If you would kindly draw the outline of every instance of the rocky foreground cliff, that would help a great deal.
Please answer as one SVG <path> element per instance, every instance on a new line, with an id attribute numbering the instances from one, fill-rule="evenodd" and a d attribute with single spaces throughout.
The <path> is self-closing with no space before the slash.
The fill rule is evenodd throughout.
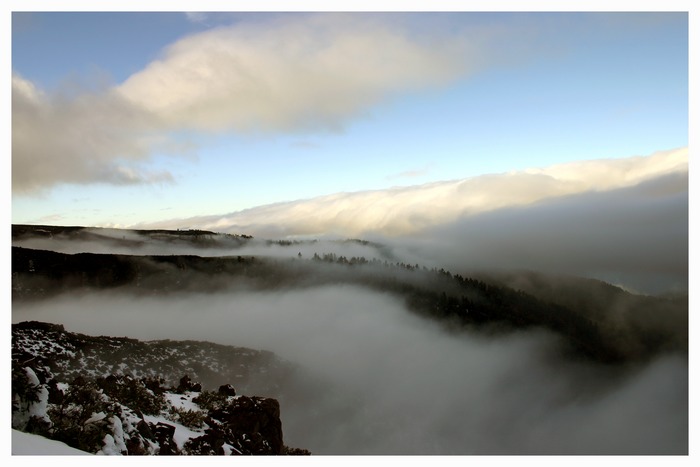
<path id="1" fill-rule="evenodd" d="M 289 447 L 284 444 L 279 402 L 274 398 L 240 394 L 232 384 L 221 384 L 214 388 L 217 378 L 229 376 L 240 381 L 244 386 L 250 371 L 270 372 L 276 379 L 285 366 L 270 353 L 193 341 L 164 341 L 142 342 L 133 339 L 89 336 L 66 331 L 62 325 L 36 322 L 24 322 L 12 325 L 12 427 L 17 430 L 41 435 L 89 453 L 113 455 L 248 455 L 311 454 L 303 449 Z M 205 386 L 197 380 L 201 375 L 207 381 Z"/>

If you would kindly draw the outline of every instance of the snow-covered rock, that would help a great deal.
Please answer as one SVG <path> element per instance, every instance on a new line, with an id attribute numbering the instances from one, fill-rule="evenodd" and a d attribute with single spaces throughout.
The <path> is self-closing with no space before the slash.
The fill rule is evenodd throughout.
<path id="1" fill-rule="evenodd" d="M 104 359 L 116 352 L 124 355 L 122 346 L 138 350 L 148 344 L 124 338 L 82 336 L 65 331 L 62 326 L 43 323 L 21 323 L 13 326 L 13 428 L 62 442 L 74 449 L 101 455 L 168 455 L 179 454 L 202 455 L 255 454 L 309 454 L 305 450 L 288 448 L 283 442 L 279 402 L 271 398 L 238 395 L 231 384 L 221 385 L 217 391 L 202 390 L 202 385 L 186 374 L 179 379 L 177 385 L 167 386 L 164 379 L 143 371 L 150 376 L 133 377 L 130 365 L 133 361 L 126 358 L 115 369 L 117 374 L 104 374 Z M 177 354 L 183 343 L 172 342 L 170 346 L 161 341 L 157 347 L 169 355 Z M 27 454 L 23 435 L 19 435 L 16 450 Z M 198 343 L 188 342 L 185 347 L 190 351 Z M 92 372 L 86 362 L 93 362 Z"/>

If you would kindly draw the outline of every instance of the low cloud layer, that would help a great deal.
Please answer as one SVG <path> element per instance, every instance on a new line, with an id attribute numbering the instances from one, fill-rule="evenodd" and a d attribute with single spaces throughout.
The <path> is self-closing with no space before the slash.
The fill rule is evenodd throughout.
<path id="1" fill-rule="evenodd" d="M 689 221 L 688 176 L 686 172 L 656 178 L 632 187 L 604 192 L 593 192 L 553 199 L 531 206 L 498 210 L 466 218 L 427 230 L 414 245 L 414 250 L 454 271 L 465 274 L 480 269 L 512 270 L 523 269 L 592 277 L 645 293 L 657 293 L 673 290 L 688 290 L 689 245 Z"/>
<path id="2" fill-rule="evenodd" d="M 612 454 L 688 453 L 688 421 L 687 360 L 682 356 L 666 355 L 638 368 L 625 370 L 559 360 L 555 338 L 535 331 L 493 338 L 471 333 L 447 333 L 437 324 L 410 314 L 394 297 L 355 287 L 335 286 L 275 293 L 216 294 L 136 299 L 107 294 L 60 298 L 49 303 L 17 303 L 13 308 L 13 322 L 35 319 L 62 323 L 71 331 L 102 335 L 122 335 L 143 339 L 197 339 L 270 350 L 302 366 L 335 389 L 321 398 L 308 400 L 309 406 L 282 405 L 286 444 L 307 448 L 318 454 Z M 307 423 L 313 409 L 319 414 L 314 423 Z M 304 394 L 288 395 L 303 401 Z"/>
<path id="3" fill-rule="evenodd" d="M 466 179 L 371 191 L 333 194 L 305 200 L 266 205 L 225 215 L 202 216 L 147 224 L 152 227 L 175 228 L 184 224 L 210 230 L 237 233 L 243 233 L 272 238 L 286 236 L 334 234 L 344 236 L 358 236 L 377 235 L 397 237 L 410 235 L 473 215 L 505 208 L 527 207 L 548 199 L 592 192 L 601 192 L 633 186 L 647 180 L 673 173 L 688 174 L 688 149 L 681 149 L 659 152 L 651 155 L 619 159 L 583 161 L 524 171 L 479 176 Z M 678 189 L 687 191 L 687 184 Z"/>
<path id="4" fill-rule="evenodd" d="M 558 166 L 533 173 L 516 173 L 383 191 L 342 194 L 292 203 L 265 206 L 222 217 L 216 216 L 179 220 L 136 228 L 177 228 L 186 225 L 213 231 L 255 235 L 255 239 L 242 242 L 218 235 L 216 244 L 164 241 L 119 230 L 98 229 L 77 241 L 74 237 L 35 238 L 15 240 L 12 245 L 70 253 L 83 252 L 155 255 L 168 254 L 273 256 L 291 258 L 302 252 L 303 258 L 330 253 L 349 258 L 355 256 L 445 269 L 468 277 L 480 272 L 527 270 L 600 279 L 635 292 L 650 294 L 687 291 L 689 262 L 689 212 L 687 148 L 643 158 Z M 280 243 L 266 241 L 297 235 L 301 237 Z M 355 237 L 372 243 L 336 241 Z"/>
<path id="5" fill-rule="evenodd" d="M 373 240 L 391 247 L 399 260 L 466 274 L 482 269 L 527 269 L 592 277 L 645 293 L 688 289 L 688 149 L 684 148 L 643 157 L 573 163 L 533 170 L 370 192 L 342 193 L 301 201 L 264 206 L 223 216 L 208 216 L 155 224 L 150 226 L 172 228 L 185 224 L 215 231 L 251 234 L 265 238 L 335 235 Z"/>

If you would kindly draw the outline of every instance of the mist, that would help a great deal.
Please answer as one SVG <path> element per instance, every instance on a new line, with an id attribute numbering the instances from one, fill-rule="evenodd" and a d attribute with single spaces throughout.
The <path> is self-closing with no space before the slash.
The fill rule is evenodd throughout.
<path id="1" fill-rule="evenodd" d="M 673 174 L 688 177 L 688 148 L 680 148 L 675 150 L 661 151 L 647 156 L 618 159 L 588 160 L 498 174 L 487 174 L 469 178 L 366 191 L 335 193 L 308 199 L 270 204 L 221 215 L 205 215 L 183 219 L 155 220 L 133 227 L 174 229 L 183 225 L 195 226 L 201 229 L 246 234 L 271 238 L 328 233 L 349 237 L 364 237 L 381 235 L 393 238 L 411 237 L 456 222 L 469 220 L 472 216 L 512 208 L 528 208 L 538 203 L 574 195 L 609 192 L 628 188 Z M 681 180 L 675 189 L 682 190 L 683 184 Z M 596 209 L 592 203 L 587 209 Z"/>
<path id="2" fill-rule="evenodd" d="M 626 367 L 612 367 L 564 359 L 557 338 L 543 331 L 522 331 L 496 337 L 468 331 L 449 330 L 442 325 L 410 313 L 396 297 L 359 287 L 333 285 L 299 290 L 178 295 L 136 298 L 110 293 L 65 296 L 49 301 L 13 303 L 12 322 L 35 320 L 61 323 L 70 331 L 98 335 L 126 336 L 139 339 L 192 339 L 269 350 L 305 369 L 298 384 L 291 382 L 282 391 L 308 386 L 308 381 L 319 381 L 333 389 L 320 398 L 303 394 L 281 395 L 285 444 L 307 448 L 316 454 L 684 454 L 688 452 L 688 364 L 685 355 L 662 355 L 650 362 Z M 306 403 L 285 405 L 284 400 L 300 400 Z"/>
<path id="3" fill-rule="evenodd" d="M 403 262 L 433 268 L 442 268 L 468 277 L 483 271 L 531 270 L 551 274 L 566 274 L 602 280 L 636 293 L 651 294 L 688 291 L 689 225 L 688 172 L 680 172 L 654 178 L 630 187 L 607 191 L 594 191 L 547 199 L 525 206 L 512 206 L 472 215 L 425 229 L 419 233 L 397 237 L 379 233 L 368 234 L 359 241 L 346 241 L 332 235 L 292 237 L 279 242 L 256 238 L 243 241 L 224 235 L 218 235 L 198 243 L 187 240 L 165 240 L 116 229 L 87 229 L 85 238 L 62 237 L 14 239 L 12 245 L 72 254 L 81 252 L 146 255 L 251 256 L 268 256 L 276 258 L 312 257 L 315 253 Z"/>
<path id="4" fill-rule="evenodd" d="M 468 217 L 428 229 L 419 235 L 395 240 L 396 251 L 418 263 L 433 262 L 454 272 L 468 276 L 478 271 L 489 270 L 503 271 L 525 269 L 554 274 L 568 274 L 602 280 L 638 293 L 653 294 L 688 290 L 688 227 L 688 173 L 679 173 L 656 178 L 625 189 L 599 192 L 590 192 L 551 199 L 527 206 L 506 208 Z"/>
<path id="5" fill-rule="evenodd" d="M 222 235 L 203 235 L 204 240 L 194 242 L 190 239 L 176 239 L 173 234 L 167 239 L 159 238 L 157 234 L 152 236 L 139 234 L 133 231 L 118 229 L 94 229 L 86 228 L 81 232 L 85 238 L 77 239 L 68 235 L 55 235 L 51 237 L 35 237 L 14 239 L 11 245 L 26 248 L 53 251 L 68 254 L 86 253 L 101 254 L 140 255 L 193 255 L 205 257 L 236 256 L 262 256 L 274 258 L 295 258 L 300 254 L 307 259 L 316 254 L 334 254 L 338 256 L 355 257 L 363 257 L 367 259 L 394 259 L 391 246 L 348 239 L 328 238 L 288 240 L 279 241 L 253 238 L 244 240 L 237 239 Z"/>
<path id="6" fill-rule="evenodd" d="M 483 270 L 527 269 L 554 274 L 567 274 L 599 279 L 638 293 L 651 294 L 688 291 L 688 254 L 689 200 L 687 147 L 648 156 L 616 160 L 585 161 L 514 173 L 486 175 L 469 179 L 374 191 L 337 194 L 306 200 L 262 206 L 224 216 L 206 216 L 155 223 L 151 226 L 164 227 L 187 224 L 210 230 L 258 235 L 269 238 L 322 238 L 330 234 L 342 238 L 355 237 L 385 245 L 393 258 L 406 263 L 442 268 L 464 275 Z M 371 258 L 377 253 L 365 251 L 362 255 Z"/>

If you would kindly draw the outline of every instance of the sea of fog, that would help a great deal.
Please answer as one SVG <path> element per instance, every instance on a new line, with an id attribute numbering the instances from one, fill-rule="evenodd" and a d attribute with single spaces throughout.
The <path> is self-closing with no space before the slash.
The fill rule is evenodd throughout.
<path id="1" fill-rule="evenodd" d="M 682 454 L 688 452 L 688 365 L 686 356 L 665 355 L 643 365 L 622 369 L 569 360 L 561 355 L 558 339 L 542 331 L 518 332 L 495 337 L 468 331 L 448 331 L 443 325 L 411 314 L 396 297 L 359 287 L 336 285 L 300 290 L 135 297 L 110 293 L 62 296 L 49 301 L 13 303 L 12 321 L 37 320 L 64 324 L 68 331 L 99 335 L 124 336 L 140 339 L 193 339 L 268 350 L 298 365 L 329 389 L 322 396 L 298 394 L 282 400 L 303 401 L 281 407 L 285 444 L 305 448 L 316 454 Z M 288 390 L 303 386 L 290 383 Z"/>

